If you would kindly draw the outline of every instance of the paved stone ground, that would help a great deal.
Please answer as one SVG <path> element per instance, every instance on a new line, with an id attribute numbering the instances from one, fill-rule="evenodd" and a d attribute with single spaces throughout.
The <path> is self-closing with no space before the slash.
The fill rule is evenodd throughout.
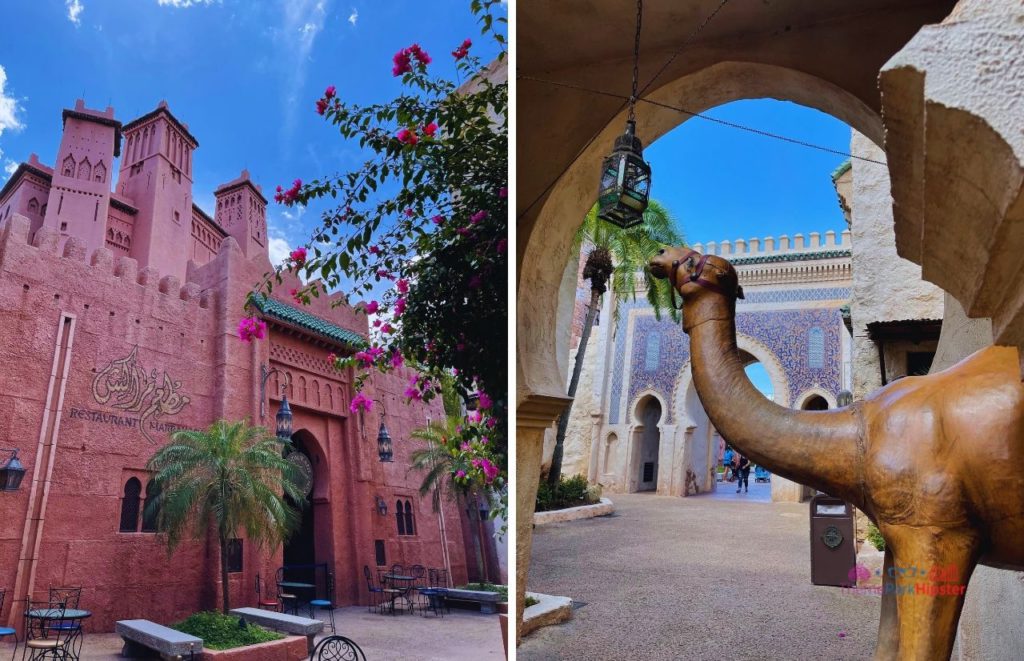
<path id="1" fill-rule="evenodd" d="M 334 610 L 337 632 L 354 640 L 371 661 L 450 661 L 504 660 L 498 615 L 486 615 L 463 610 L 455 610 L 441 618 L 405 614 L 393 616 L 370 613 L 363 607 L 348 607 Z M 121 639 L 115 634 L 86 634 L 82 657 L 83 661 L 112 661 L 120 659 Z M 0 659 L 10 658 L 12 648 L 11 644 L 0 644 Z"/>
<path id="2" fill-rule="evenodd" d="M 727 487 L 717 496 L 682 498 L 640 494 L 611 496 L 617 510 L 613 516 L 548 525 L 535 530 L 529 590 L 570 597 L 581 603 L 570 622 L 536 631 L 521 642 L 518 660 L 635 658 L 647 660 L 831 659 L 870 659 L 876 637 L 879 597 L 843 593 L 842 589 L 813 586 L 809 579 L 808 505 L 741 500 L 755 494 L 753 480 L 750 494 L 737 494 Z"/>

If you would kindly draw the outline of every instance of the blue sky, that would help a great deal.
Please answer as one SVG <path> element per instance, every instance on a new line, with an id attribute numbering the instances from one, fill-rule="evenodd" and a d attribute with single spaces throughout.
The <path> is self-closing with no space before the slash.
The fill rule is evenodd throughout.
<path id="1" fill-rule="evenodd" d="M 152 110 L 162 98 L 199 141 L 194 160 L 194 201 L 212 213 L 215 187 L 236 177 L 246 167 L 269 200 L 276 185 L 352 170 L 362 161 L 357 145 L 348 145 L 315 113 L 314 102 L 331 83 L 343 100 L 368 104 L 396 97 L 402 86 L 391 74 L 392 54 L 416 41 L 433 56 L 432 70 L 445 76 L 455 75 L 451 51 L 468 37 L 474 40 L 473 52 L 488 62 L 498 50 L 481 36 L 467 0 L 435 0 L 422 4 L 399 0 L 368 2 L 364 0 L 54 0 L 4 4 L 5 35 L 0 41 L 0 167 L 8 170 L 35 151 L 50 166 L 59 144 L 62 110 L 84 95 L 87 107 L 103 109 L 110 104 L 123 123 Z M 268 210 L 272 256 L 307 240 L 319 216 L 318 209 L 288 210 L 272 202 Z"/>
<path id="2" fill-rule="evenodd" d="M 830 175 L 846 158 L 692 118 L 645 149 L 645 156 L 653 168 L 652 197 L 663 203 L 675 214 L 688 242 L 693 243 L 792 234 L 846 230 Z M 850 130 L 846 124 L 824 113 L 788 102 L 761 99 L 733 102 L 708 111 L 707 115 L 846 152 L 849 148 Z"/>

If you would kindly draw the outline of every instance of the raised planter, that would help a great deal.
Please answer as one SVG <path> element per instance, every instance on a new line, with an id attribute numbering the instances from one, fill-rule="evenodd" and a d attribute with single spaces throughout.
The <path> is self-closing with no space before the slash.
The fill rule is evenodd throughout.
<path id="1" fill-rule="evenodd" d="M 539 512 L 534 512 L 534 525 L 540 525 L 609 515 L 614 512 L 613 502 L 606 498 L 601 498 L 599 502 L 594 504 L 563 509 Z"/>
<path id="2" fill-rule="evenodd" d="M 523 619 L 520 631 L 520 636 L 524 636 L 539 628 L 562 623 L 572 618 L 572 602 L 571 598 L 537 593 L 527 591 L 526 596 L 536 599 L 537 603 L 525 609 L 523 613 Z"/>
<path id="3" fill-rule="evenodd" d="M 241 647 L 224 650 L 215 650 L 205 649 L 202 654 L 203 661 L 301 661 L 308 658 L 307 641 L 304 636 L 290 636 L 283 639 Z"/>
<path id="4" fill-rule="evenodd" d="M 493 614 L 497 612 L 497 604 L 505 600 L 501 593 L 495 592 L 452 588 L 447 590 L 446 600 L 469 601 L 479 603 L 481 613 Z"/>

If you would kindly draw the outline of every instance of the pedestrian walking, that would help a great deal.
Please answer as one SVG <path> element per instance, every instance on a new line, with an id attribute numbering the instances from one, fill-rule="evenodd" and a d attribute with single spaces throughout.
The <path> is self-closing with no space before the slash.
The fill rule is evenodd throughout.
<path id="1" fill-rule="evenodd" d="M 737 453 L 736 466 L 734 472 L 738 479 L 737 484 L 737 494 L 742 488 L 744 493 L 749 492 L 749 476 L 751 468 L 751 463 L 748 458 L 744 455 Z"/>

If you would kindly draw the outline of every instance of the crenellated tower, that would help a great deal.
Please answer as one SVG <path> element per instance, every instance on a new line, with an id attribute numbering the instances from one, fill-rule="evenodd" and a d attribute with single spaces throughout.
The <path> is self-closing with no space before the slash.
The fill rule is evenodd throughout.
<path id="1" fill-rule="evenodd" d="M 251 258 L 261 254 L 266 255 L 267 251 L 266 199 L 262 194 L 260 186 L 253 184 L 248 171 L 243 169 L 240 176 L 232 181 L 221 185 L 215 190 L 216 202 L 215 219 L 218 225 L 235 238 L 246 257 Z"/>
<path id="2" fill-rule="evenodd" d="M 104 246 L 110 200 L 110 179 L 114 157 L 119 156 L 122 130 L 122 124 L 114 119 L 114 109 L 110 106 L 103 112 L 86 108 L 83 100 L 77 99 L 74 109 L 63 110 L 63 133 L 53 172 L 51 185 L 45 207 L 43 225 L 56 229 L 61 233 L 61 245 L 70 236 L 81 237 L 86 243 L 86 250 L 91 251 Z"/>
<path id="3" fill-rule="evenodd" d="M 132 238 L 131 256 L 137 259 L 140 267 L 153 267 L 163 274 L 176 276 L 184 281 L 191 243 L 192 207 L 192 157 L 198 143 L 186 126 L 173 116 L 164 100 L 156 109 L 128 123 L 123 128 L 125 143 L 118 182 L 118 193 L 130 199 L 138 211 Z"/>

